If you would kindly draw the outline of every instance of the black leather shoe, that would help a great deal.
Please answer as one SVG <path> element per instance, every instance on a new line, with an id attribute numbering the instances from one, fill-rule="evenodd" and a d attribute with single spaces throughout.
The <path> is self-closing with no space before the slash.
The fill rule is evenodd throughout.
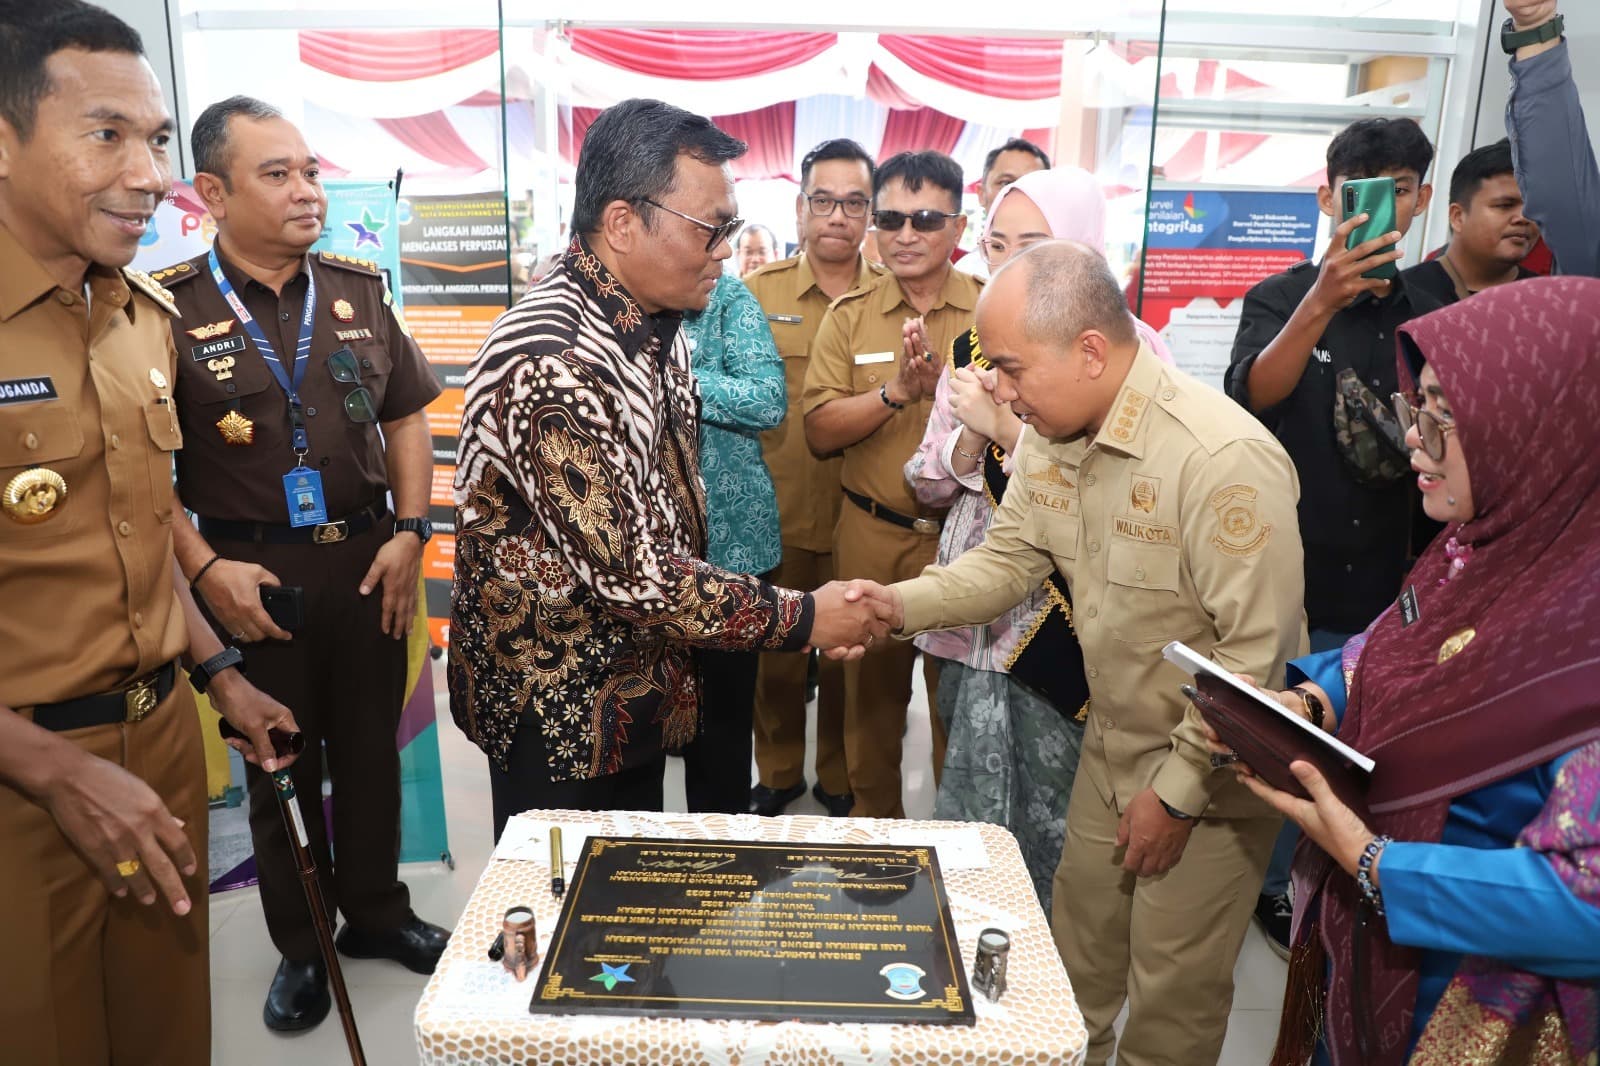
<path id="1" fill-rule="evenodd" d="M 792 786 L 782 789 L 774 789 L 762 784 L 755 784 L 750 791 L 750 812 L 763 816 L 776 816 L 782 813 L 787 805 L 804 794 L 805 788 L 803 781 Z"/>
<path id="2" fill-rule="evenodd" d="M 280 963 L 269 989 L 263 1009 L 263 1020 L 268 1029 L 279 1032 L 292 1032 L 310 1029 L 321 1023 L 329 1013 L 332 1002 L 328 987 L 326 967 L 320 959 L 307 962 L 296 962 L 285 958 Z"/>
<path id="3" fill-rule="evenodd" d="M 837 795 L 826 792 L 819 782 L 812 789 L 812 795 L 827 811 L 831 817 L 847 817 L 852 809 L 854 801 L 852 792 Z"/>
<path id="4" fill-rule="evenodd" d="M 395 961 L 416 973 L 426 975 L 432 974 L 449 940 L 449 931 L 426 922 L 414 915 L 396 928 L 384 930 L 365 930 L 346 924 L 335 939 L 335 946 L 340 953 L 348 957 L 362 959 L 387 959 Z"/>

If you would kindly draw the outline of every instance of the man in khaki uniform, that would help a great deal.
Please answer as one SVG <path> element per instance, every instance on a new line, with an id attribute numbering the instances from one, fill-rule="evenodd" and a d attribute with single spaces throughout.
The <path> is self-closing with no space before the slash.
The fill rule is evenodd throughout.
<path id="1" fill-rule="evenodd" d="M 786 587 L 812 591 L 834 579 L 833 537 L 840 509 L 840 457 L 818 457 L 807 446 L 800 403 L 812 344 L 831 302 L 847 292 L 867 286 L 880 272 L 862 260 L 859 250 L 870 210 L 874 167 L 871 157 L 855 141 L 840 139 L 821 143 L 801 161 L 801 191 L 796 200 L 797 228 L 806 252 L 763 267 L 743 280 L 762 306 L 784 362 L 789 409 L 783 424 L 762 434 L 763 453 L 776 489 L 782 540 L 781 565 L 769 580 Z M 754 750 L 760 781 L 752 790 L 752 811 L 773 816 L 804 792 L 807 654 L 769 651 L 761 655 L 754 718 Z M 842 663 L 820 657 L 814 795 L 833 815 L 847 814 L 853 802 L 845 762 L 843 725 L 845 706 Z"/>
<path id="2" fill-rule="evenodd" d="M 995 392 L 1030 425 L 1017 452 L 1017 471 L 983 545 L 952 563 L 880 593 L 904 613 L 896 620 L 906 633 L 989 621 L 1037 586 L 1053 565 L 1068 579 L 1091 694 L 1090 725 L 1067 818 L 1066 843 L 1055 879 L 1052 927 L 1091 1035 L 1089 1063 L 1106 1063 L 1113 1053 L 1113 1021 L 1126 998 L 1130 1013 L 1116 1060 L 1123 1065 L 1214 1063 L 1220 1051 L 1232 998 L 1232 972 L 1280 821 L 1225 771 L 1213 771 L 1197 715 L 1178 690 L 1185 677 L 1161 659 L 1163 644 L 1179 639 L 1228 668 L 1281 688 L 1285 662 L 1303 648 L 1302 555 L 1295 513 L 1299 485 L 1287 455 L 1259 423 L 1220 393 L 1163 364 L 1139 342 L 1116 282 L 1099 253 L 1069 242 L 1051 242 L 1028 251 L 999 273 L 979 306 L 978 325 L 984 348 L 996 367 Z"/>
<path id="3" fill-rule="evenodd" d="M 0 337 L 0 587 L 6 591 L 0 626 L 0 985 L 0 1061 L 38 1066 L 102 1064 L 201 1066 L 211 1061 L 205 770 L 197 711 L 179 660 L 187 660 L 223 715 L 275 766 L 266 730 L 297 728 L 290 713 L 252 687 L 204 624 L 174 566 L 171 535 L 172 457 L 183 442 L 171 400 L 177 362 L 167 326 L 175 312 L 170 294 L 138 271 L 125 270 L 171 181 L 167 146 L 174 126 L 135 31 L 107 12 L 73 0 L 4 6 L 0 19 Z"/>
<path id="4" fill-rule="evenodd" d="M 903 467 L 923 439 L 940 371 L 956 337 L 971 327 L 981 280 L 953 271 L 949 258 L 966 223 L 960 212 L 962 173 L 953 160 L 937 152 L 903 153 L 885 162 L 876 175 L 874 222 L 887 273 L 838 299 L 824 319 L 813 345 L 802 401 L 807 442 L 815 453 L 845 451 L 841 482 L 844 500 L 835 534 L 835 568 L 840 577 L 890 582 L 915 576 L 937 556 L 940 516 L 919 504 L 903 477 Z M 886 642 L 859 661 L 845 664 L 845 749 L 855 817 L 902 817 L 901 746 L 916 650 L 903 642 Z M 944 738 L 938 715 L 931 712 L 934 774 L 943 766 Z M 930 704 L 937 685 L 937 667 L 923 657 Z"/>

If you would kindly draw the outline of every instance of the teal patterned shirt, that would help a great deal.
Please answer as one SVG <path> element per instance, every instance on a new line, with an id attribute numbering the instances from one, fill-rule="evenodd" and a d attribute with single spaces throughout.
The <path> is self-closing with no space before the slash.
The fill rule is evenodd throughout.
<path id="1" fill-rule="evenodd" d="M 706 489 L 709 563 L 739 573 L 762 574 L 776 567 L 782 554 L 775 489 L 762 455 L 759 432 L 776 427 L 786 415 L 786 388 L 782 361 L 760 304 L 738 278 L 725 274 L 718 280 L 705 311 L 684 315 L 684 328 L 691 350 L 691 366 L 702 397 L 701 470 Z"/>

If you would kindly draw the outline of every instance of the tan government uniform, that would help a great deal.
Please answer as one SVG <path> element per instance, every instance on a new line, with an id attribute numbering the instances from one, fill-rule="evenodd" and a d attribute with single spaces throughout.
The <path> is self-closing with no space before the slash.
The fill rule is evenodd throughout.
<path id="1" fill-rule="evenodd" d="M 166 670 L 188 646 L 186 627 L 174 586 L 171 528 L 172 459 L 182 440 L 171 400 L 177 365 L 167 326 L 173 311 L 161 288 L 137 272 L 91 267 L 88 305 L 81 291 L 66 291 L 0 225 L 0 481 L 10 498 L 0 516 L 0 705 L 31 719 L 37 707 L 131 688 L 158 676 L 170 693 L 141 719 L 75 728 L 59 735 L 142 778 L 185 825 L 201 873 L 185 882 L 194 909 L 177 918 L 164 898 L 147 908 L 130 896 L 115 899 L 42 808 L 0 784 L 0 1061 L 42 1066 L 96 1066 L 103 1063 L 200 1066 L 210 1059 L 206 789 L 198 718 L 186 677 Z"/>
<path id="2" fill-rule="evenodd" d="M 936 559 L 942 513 L 921 505 L 904 478 L 903 467 L 921 443 L 933 405 L 932 393 L 895 414 L 866 438 L 845 449 L 840 481 L 844 497 L 833 542 L 835 570 L 840 579 L 864 578 L 886 584 L 915 576 Z M 845 664 L 845 749 L 855 817 L 904 817 L 901 787 L 901 742 L 911 691 L 911 675 L 916 649 L 907 642 L 884 641 L 860 660 Z M 838 299 L 824 318 L 813 345 L 801 407 L 806 415 L 831 400 L 876 393 L 897 374 L 903 356 L 902 323 L 918 315 L 893 275 L 886 273 Z M 948 355 L 956 338 L 971 328 L 982 280 L 950 269 L 933 307 L 923 316 L 930 350 L 936 359 Z M 935 774 L 942 767 L 945 732 L 932 704 L 937 685 L 937 663 L 924 656 L 924 671 L 930 707 Z M 862 500 L 918 525 L 912 530 L 862 508 Z"/>
<path id="3" fill-rule="evenodd" d="M 345 402 L 360 384 L 380 424 L 418 412 L 440 392 L 440 385 L 395 313 L 378 267 L 368 260 L 316 252 L 276 293 L 219 255 L 224 275 L 281 357 L 295 353 L 310 276 L 317 282 L 309 365 L 301 387 L 310 447 L 305 464 L 322 475 L 328 524 L 291 530 L 282 477 L 295 465 L 286 396 L 210 274 L 206 255 L 172 266 L 153 275 L 169 286 L 184 318 L 172 328 L 179 354 L 176 387 L 187 446 L 176 462 L 179 493 L 213 551 L 226 559 L 259 564 L 288 586 L 304 589 L 304 624 L 290 641 L 265 640 L 242 647 L 253 684 L 291 709 L 308 743 L 290 771 L 300 796 L 321 795 L 325 764 L 334 789 L 332 847 L 322 819 L 307 820 L 309 840 L 326 904 L 362 930 L 382 932 L 411 918 L 408 888 L 397 876 L 402 779 L 395 737 L 406 695 L 407 643 L 381 633 L 381 589 L 363 598 L 357 590 L 379 550 L 393 535 L 386 456 L 378 423 L 353 421 Z M 317 941 L 270 776 L 246 765 L 260 898 L 271 938 L 283 957 L 300 963 L 318 957 Z M 336 381 L 327 360 L 339 350 L 349 351 L 359 367 L 359 383 Z M 209 617 L 220 640 L 228 643 L 231 634 Z"/>
<path id="4" fill-rule="evenodd" d="M 819 287 L 804 254 L 768 264 L 743 280 L 761 304 L 784 364 L 789 409 L 782 424 L 761 434 L 763 454 L 776 489 L 782 544 L 782 561 L 770 579 L 775 585 L 811 591 L 834 579 L 833 538 L 840 510 L 840 456 L 817 457 L 806 444 L 801 401 L 812 344 L 832 300 Z M 754 712 L 754 752 L 761 783 L 779 791 L 803 782 L 805 745 L 807 654 L 769 652 L 761 654 Z M 842 665 L 825 657 L 820 659 L 815 774 L 823 790 L 836 796 L 850 792 L 844 749 L 844 689 Z M 867 285 L 880 272 L 862 259 L 854 289 Z"/>
<path id="5" fill-rule="evenodd" d="M 1298 483 L 1288 456 L 1259 422 L 1219 392 L 1162 363 L 1142 346 L 1107 420 L 1092 440 L 1050 441 L 1029 430 L 1021 441 L 1010 486 L 983 545 L 901 588 L 907 633 L 988 621 L 1035 588 L 1053 564 L 1069 581 L 1091 698 L 1085 746 L 1068 811 L 1064 851 L 1054 879 L 1052 927 L 1091 1035 L 1089 1063 L 1106 1063 L 1112 1051 L 1114 1020 L 1127 998 L 1130 1013 L 1116 1061 L 1127 1066 L 1215 1062 L 1221 1049 L 1233 992 L 1232 972 L 1281 821 L 1224 770 L 1212 771 L 1198 716 L 1178 689 L 1186 676 L 1161 658 L 1164 644 L 1178 639 L 1233 670 L 1281 688 L 1285 662 L 1304 649 L 1302 553 L 1296 518 Z M 1124 872 L 1115 839 L 1120 813 L 1136 794 L 1152 785 L 1161 800 L 1199 819 L 1178 864 L 1165 875 L 1140 880 Z"/>

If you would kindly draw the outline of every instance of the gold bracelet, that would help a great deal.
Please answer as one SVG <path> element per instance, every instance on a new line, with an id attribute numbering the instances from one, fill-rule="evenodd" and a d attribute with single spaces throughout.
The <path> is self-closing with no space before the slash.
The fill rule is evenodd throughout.
<path id="1" fill-rule="evenodd" d="M 966 451 L 959 446 L 959 434 L 954 444 L 954 450 L 960 455 L 966 458 L 976 461 L 982 460 L 984 454 L 982 448 L 976 453 L 971 453 Z"/>

